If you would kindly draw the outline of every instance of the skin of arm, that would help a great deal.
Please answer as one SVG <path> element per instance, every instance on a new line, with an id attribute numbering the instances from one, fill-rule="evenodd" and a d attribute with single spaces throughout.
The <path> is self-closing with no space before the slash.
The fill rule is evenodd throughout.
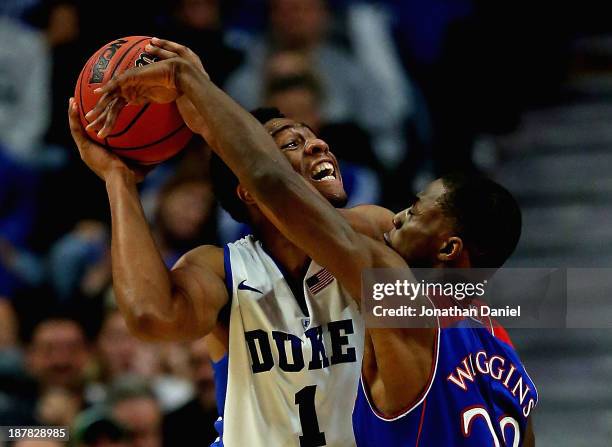
<path id="1" fill-rule="evenodd" d="M 384 242 L 383 234 L 393 228 L 393 221 L 394 213 L 387 209 L 376 205 L 360 205 L 347 209 L 337 209 L 340 213 L 349 223 L 354 230 L 359 233 L 368 236 L 373 239 Z"/>
<path id="2" fill-rule="evenodd" d="M 113 282 L 117 302 L 132 332 L 142 339 L 153 341 L 167 341 L 194 340 L 208 334 L 216 323 L 219 310 L 229 300 L 223 278 L 223 270 L 217 271 L 211 266 L 223 260 L 222 248 L 206 246 L 193 250 L 181 258 L 169 272 L 162 260 L 144 216 L 135 183 L 111 175 L 106 184 L 110 202 L 112 221 L 112 240 L 111 247 Z"/>
<path id="3" fill-rule="evenodd" d="M 535 447 L 536 443 L 535 436 L 533 428 L 533 421 L 531 417 L 530 416 L 528 423 L 527 429 L 526 432 L 526 436 L 523 444 L 524 446 L 525 447 Z"/>
<path id="4" fill-rule="evenodd" d="M 143 176 L 138 170 L 130 168 L 120 159 L 87 138 L 81 125 L 75 101 L 71 100 L 69 107 L 69 119 L 71 132 L 84 162 L 105 182 L 110 204 L 112 221 L 112 241 L 111 246 L 113 285 L 118 305 L 132 333 L 140 339 L 151 341 L 172 341 L 198 339 L 214 329 L 219 311 L 228 300 L 228 295 L 224 284 L 223 251 L 215 247 L 201 247 L 186 254 L 171 271 L 167 269 L 157 248 L 142 209 L 136 185 Z"/>

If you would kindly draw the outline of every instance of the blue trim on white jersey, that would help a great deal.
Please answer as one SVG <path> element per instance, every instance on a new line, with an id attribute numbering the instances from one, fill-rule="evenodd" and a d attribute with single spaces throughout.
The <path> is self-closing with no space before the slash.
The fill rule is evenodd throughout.
<path id="1" fill-rule="evenodd" d="M 215 392 L 217 407 L 220 416 L 224 415 L 225 402 L 226 398 L 228 377 L 229 358 L 227 354 L 217 362 L 212 362 L 213 371 L 214 371 Z"/>
<path id="2" fill-rule="evenodd" d="M 225 282 L 229 298 L 229 302 L 231 302 L 233 293 L 233 281 L 231 263 L 230 252 L 229 245 L 225 244 L 223 248 L 224 252 L 224 264 Z"/>

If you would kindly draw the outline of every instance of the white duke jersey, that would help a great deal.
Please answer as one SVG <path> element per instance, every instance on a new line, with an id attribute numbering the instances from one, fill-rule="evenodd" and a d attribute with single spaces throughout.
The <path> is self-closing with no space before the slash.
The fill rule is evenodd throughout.
<path id="1" fill-rule="evenodd" d="M 229 330 L 229 359 L 227 388 L 223 413 L 224 425 L 223 442 L 226 447 L 308 447 L 329 446 L 342 447 L 355 445 L 351 417 L 357 391 L 363 351 L 364 324 L 355 302 L 328 271 L 311 262 L 302 286 L 309 315 L 304 315 L 281 270 L 253 236 L 248 236 L 225 247 L 225 265 L 227 285 L 232 294 Z"/>

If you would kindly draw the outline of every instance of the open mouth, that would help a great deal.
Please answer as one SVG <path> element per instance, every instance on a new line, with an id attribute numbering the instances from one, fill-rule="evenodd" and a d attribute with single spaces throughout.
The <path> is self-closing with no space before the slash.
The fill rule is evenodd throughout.
<path id="1" fill-rule="evenodd" d="M 334 165 L 331 162 L 324 161 L 317 164 L 312 168 L 311 177 L 313 180 L 322 182 L 327 181 L 332 181 L 336 179 L 336 173 Z"/>

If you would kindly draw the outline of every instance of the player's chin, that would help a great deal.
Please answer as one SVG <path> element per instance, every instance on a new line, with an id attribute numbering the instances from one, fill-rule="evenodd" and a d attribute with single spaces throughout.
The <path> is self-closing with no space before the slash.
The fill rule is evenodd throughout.
<path id="1" fill-rule="evenodd" d="M 311 180 L 311 184 L 318 190 L 320 194 L 324 196 L 330 203 L 336 207 L 342 207 L 346 205 L 348 199 L 341 179 L 333 179 L 335 180 L 321 181 Z"/>

